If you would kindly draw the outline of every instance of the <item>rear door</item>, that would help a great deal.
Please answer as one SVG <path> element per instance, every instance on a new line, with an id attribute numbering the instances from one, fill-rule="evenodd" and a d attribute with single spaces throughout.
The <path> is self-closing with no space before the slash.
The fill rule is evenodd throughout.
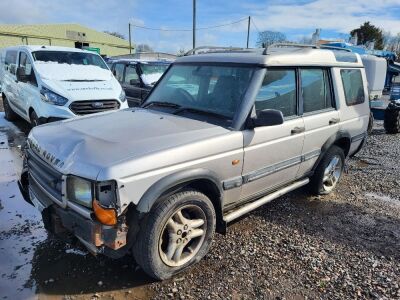
<path id="1" fill-rule="evenodd" d="M 331 73 L 330 69 L 326 68 L 301 68 L 299 71 L 299 76 L 301 88 L 301 98 L 303 118 L 305 127 L 305 134 L 304 145 L 302 153 L 303 159 L 298 176 L 300 177 L 310 171 L 313 167 L 321 152 L 321 148 L 327 140 L 339 130 L 340 120 L 338 111 L 336 107 L 335 99 L 332 86 Z"/>
<path id="2" fill-rule="evenodd" d="M 285 120 L 282 125 L 255 128 L 254 130 L 246 130 L 243 132 L 244 136 L 244 158 L 243 173 L 244 183 L 242 187 L 241 201 L 245 201 L 262 195 L 280 186 L 295 180 L 301 161 L 301 156 L 304 138 L 304 123 L 298 109 L 298 98 L 296 74 L 296 70 L 291 68 L 276 68 L 267 70 L 262 86 L 256 98 L 255 105 L 255 110 L 272 109 L 280 110 L 283 113 Z"/>

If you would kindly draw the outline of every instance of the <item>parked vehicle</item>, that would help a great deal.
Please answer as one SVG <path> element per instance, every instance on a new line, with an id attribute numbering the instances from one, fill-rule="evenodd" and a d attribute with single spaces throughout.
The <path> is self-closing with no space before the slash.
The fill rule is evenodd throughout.
<path id="1" fill-rule="evenodd" d="M 158 61 L 129 59 L 121 59 L 112 61 L 112 66 L 110 67 L 114 75 L 122 86 L 126 94 L 129 106 L 133 107 L 140 106 L 150 91 L 168 68 L 171 62 L 163 60 Z"/>
<path id="2" fill-rule="evenodd" d="M 290 191 L 306 185 L 316 194 L 327 194 L 333 191 L 342 175 L 346 157 L 353 155 L 364 145 L 370 112 L 366 76 L 360 56 L 354 53 L 319 49 L 290 47 L 265 50 L 215 50 L 199 55 L 189 55 L 176 60 L 151 92 L 142 107 L 97 116 L 66 121 L 56 126 L 50 124 L 32 130 L 28 138 L 27 163 L 20 182 L 21 190 L 30 192 L 27 197 L 42 213 L 47 228 L 55 232 L 72 232 L 91 252 L 119 258 L 132 250 L 138 264 L 151 276 L 158 279 L 166 279 L 199 261 L 208 251 L 215 231 L 222 233 L 226 231 L 227 223 Z"/>
<path id="3" fill-rule="evenodd" d="M 93 113 L 119 109 L 127 107 L 126 98 L 123 90 L 101 57 L 95 53 L 79 49 L 48 46 L 19 46 L 4 49 L 2 57 L 0 78 L 5 115 L 8 120 L 12 120 L 19 116 L 28 121 L 34 126 L 45 123 Z"/>

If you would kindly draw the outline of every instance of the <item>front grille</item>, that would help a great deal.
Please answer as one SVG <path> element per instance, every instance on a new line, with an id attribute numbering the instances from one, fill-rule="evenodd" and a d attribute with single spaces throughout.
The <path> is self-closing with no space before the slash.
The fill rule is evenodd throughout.
<path id="1" fill-rule="evenodd" d="M 87 100 L 83 101 L 75 101 L 71 103 L 69 107 L 74 114 L 79 115 L 85 115 L 89 114 L 102 112 L 106 111 L 119 109 L 120 105 L 120 103 L 116 100 Z"/>
<path id="2" fill-rule="evenodd" d="M 44 197 L 48 200 L 55 202 L 62 206 L 62 174 L 54 169 L 34 153 L 30 149 L 27 152 L 27 162 L 29 178 L 29 183 L 36 195 Z"/>

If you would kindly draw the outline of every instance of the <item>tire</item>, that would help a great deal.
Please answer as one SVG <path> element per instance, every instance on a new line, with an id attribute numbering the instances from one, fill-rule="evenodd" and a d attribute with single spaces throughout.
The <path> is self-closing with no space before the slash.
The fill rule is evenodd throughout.
<path id="1" fill-rule="evenodd" d="M 387 109 L 385 110 L 384 119 L 384 127 L 386 132 L 390 134 L 395 134 L 400 132 L 400 110 L 394 109 Z"/>
<path id="2" fill-rule="evenodd" d="M 332 192 L 336 186 L 343 172 L 344 165 L 345 161 L 345 157 L 344 152 L 340 147 L 333 145 L 326 153 L 318 165 L 312 178 L 310 182 L 310 189 L 313 194 L 320 195 L 324 195 L 328 194 Z"/>
<path id="3" fill-rule="evenodd" d="M 211 245 L 215 230 L 216 222 L 215 211 L 212 203 L 208 197 L 198 191 L 189 189 L 178 192 L 158 202 L 146 216 L 141 220 L 139 233 L 133 248 L 133 253 L 136 261 L 148 275 L 156 279 L 161 280 L 167 279 L 182 271 L 201 260 L 207 253 Z M 181 214 L 177 213 L 181 210 Z"/>
<path id="4" fill-rule="evenodd" d="M 32 111 L 30 115 L 30 123 L 32 128 L 33 128 L 40 125 L 41 124 L 39 119 L 35 111 Z"/>
<path id="5" fill-rule="evenodd" d="M 3 104 L 5 115 L 5 119 L 9 121 L 13 121 L 17 119 L 18 115 L 16 114 L 10 106 L 8 100 L 4 95 L 3 97 Z"/>

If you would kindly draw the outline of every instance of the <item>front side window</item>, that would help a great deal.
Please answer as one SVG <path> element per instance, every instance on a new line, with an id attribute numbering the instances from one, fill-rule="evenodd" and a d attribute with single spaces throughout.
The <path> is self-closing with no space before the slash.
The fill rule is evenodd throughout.
<path id="1" fill-rule="evenodd" d="M 124 74 L 123 75 L 124 71 L 125 65 L 120 63 L 118 63 L 115 65 L 114 72 L 115 77 L 119 82 L 123 82 Z"/>
<path id="2" fill-rule="evenodd" d="M 19 67 L 24 71 L 24 75 L 28 76 L 27 77 L 27 82 L 34 84 L 36 84 L 35 76 L 32 68 L 32 64 L 28 56 L 25 52 L 20 52 L 19 63 Z"/>
<path id="3" fill-rule="evenodd" d="M 137 84 L 139 79 L 136 69 L 135 65 L 127 65 L 126 68 L 124 83 L 129 84 L 133 85 Z"/>
<path id="4" fill-rule="evenodd" d="M 36 51 L 31 53 L 35 61 L 49 62 L 53 62 L 61 64 L 91 65 L 99 67 L 103 69 L 108 70 L 107 66 L 103 60 L 99 55 L 90 53 L 82 52 L 53 51 Z"/>
<path id="5" fill-rule="evenodd" d="M 349 106 L 363 103 L 365 100 L 364 87 L 360 69 L 341 69 L 341 75 L 345 96 L 346 104 Z"/>
<path id="6" fill-rule="evenodd" d="M 333 107 L 332 100 L 329 77 L 328 76 L 328 71 L 324 69 L 300 69 L 303 103 L 304 103 L 303 109 L 304 113 L 307 113 L 331 108 Z"/>
<path id="7" fill-rule="evenodd" d="M 288 117 L 295 116 L 297 113 L 296 81 L 295 69 L 268 69 L 265 76 L 261 87 L 256 97 L 255 106 L 256 111 L 267 109 L 273 109 L 281 111 L 284 117 Z"/>
<path id="8" fill-rule="evenodd" d="M 195 114 L 200 115 L 206 111 L 209 115 L 214 114 L 216 118 L 224 118 L 231 122 L 241 102 L 249 84 L 255 69 L 254 67 L 203 65 L 180 65 L 179 64 L 171 67 L 167 74 L 163 78 L 147 99 L 145 106 L 163 106 L 162 103 L 166 103 L 174 107 L 176 114 Z M 209 85 L 213 85 L 212 89 Z"/>

